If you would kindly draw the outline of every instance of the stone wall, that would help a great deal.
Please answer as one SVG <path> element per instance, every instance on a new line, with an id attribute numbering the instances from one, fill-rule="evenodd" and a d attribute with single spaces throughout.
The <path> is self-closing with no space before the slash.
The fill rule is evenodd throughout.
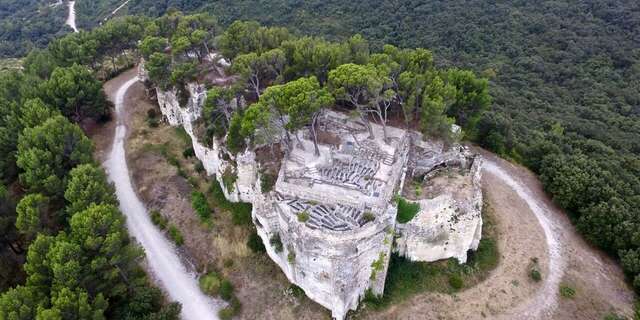
<path id="1" fill-rule="evenodd" d="M 443 194 L 433 199 L 426 199 L 420 200 L 420 211 L 412 220 L 404 224 L 397 223 L 397 235 L 395 249 L 399 254 L 413 261 L 433 261 L 455 257 L 461 263 L 466 263 L 468 250 L 477 250 L 482 233 L 482 218 L 481 214 L 482 206 L 481 173 L 482 158 L 477 156 L 470 161 L 474 161 L 468 170 L 472 183 L 472 194 L 470 198 L 462 200 L 456 199 L 450 194 Z"/>
<path id="2" fill-rule="evenodd" d="M 253 203 L 252 217 L 269 256 L 282 270 L 290 281 L 303 289 L 308 297 L 331 310 L 333 318 L 343 319 L 349 310 L 355 310 L 367 290 L 382 295 L 391 251 L 396 251 L 412 260 L 429 261 L 452 257 L 464 262 L 467 250 L 477 248 L 480 239 L 482 223 L 480 215 L 482 196 L 479 183 L 481 160 L 477 157 L 470 169 L 473 175 L 473 200 L 468 202 L 479 206 L 458 203 L 452 198 L 445 195 L 436 199 L 422 200 L 421 210 L 413 220 L 406 224 L 396 224 L 397 207 L 391 199 L 405 179 L 412 135 L 406 135 L 400 141 L 396 160 L 390 168 L 391 180 L 379 197 L 366 196 L 355 191 L 352 195 L 342 189 L 330 187 L 311 189 L 295 183 L 289 183 L 283 179 L 283 169 L 280 173 L 273 193 L 261 194 L 259 168 L 254 151 L 246 151 L 234 157 L 221 157 L 226 151 L 220 142 L 214 139 L 209 147 L 198 140 L 193 128 L 194 123 L 200 116 L 206 93 L 203 86 L 190 83 L 187 87 L 190 97 L 185 107 L 181 106 L 174 90 L 164 91 L 156 88 L 158 104 L 165 119 L 171 126 L 182 126 L 191 138 L 196 157 L 201 161 L 208 175 L 215 175 L 227 199 L 234 202 L 243 201 Z M 342 232 L 323 229 L 312 229 L 297 220 L 291 208 L 280 204 L 275 193 L 326 203 L 339 201 L 362 208 L 366 205 L 376 213 L 376 220 L 350 232 Z M 222 182 L 222 175 L 226 168 L 233 165 L 238 177 L 233 190 L 228 190 Z M 460 160 L 459 153 L 440 155 L 439 161 L 453 162 Z M 283 249 L 279 252 L 271 242 L 278 235 Z M 454 207 L 467 214 L 461 215 L 454 211 L 448 212 L 448 207 Z M 139 78 L 144 82 L 146 74 L 142 65 Z M 433 212 L 444 212 L 439 219 L 432 219 Z M 425 169 L 423 163 L 413 168 Z M 398 238 L 393 249 L 394 236 Z"/>

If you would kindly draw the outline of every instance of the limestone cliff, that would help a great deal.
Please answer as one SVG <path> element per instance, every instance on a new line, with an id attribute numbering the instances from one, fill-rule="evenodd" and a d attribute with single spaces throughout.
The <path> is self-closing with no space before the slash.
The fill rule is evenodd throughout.
<path id="1" fill-rule="evenodd" d="M 453 257 L 464 263 L 468 249 L 477 249 L 482 229 L 480 175 L 481 159 L 458 147 L 446 150 L 441 146 L 421 141 L 415 133 L 392 127 L 387 128 L 388 140 L 382 140 L 382 126 L 373 125 L 374 137 L 370 137 L 364 125 L 340 113 L 326 112 L 319 121 L 319 130 L 333 137 L 332 144 L 320 144 L 320 157 L 313 155 L 313 145 L 307 133 L 301 131 L 296 133 L 300 142 L 282 162 L 273 191 L 263 194 L 260 187 L 260 166 L 253 151 L 249 150 L 234 156 L 229 154 L 221 142 L 212 138 L 211 143 L 199 141 L 194 131 L 194 124 L 200 116 L 207 93 L 201 84 L 188 84 L 189 98 L 185 106 L 181 106 L 174 90 L 164 91 L 156 88 L 158 104 L 165 119 L 171 126 L 182 126 L 191 138 L 196 157 L 201 160 L 208 175 L 215 175 L 228 199 L 235 202 L 241 201 L 253 203 L 252 218 L 270 257 L 283 271 L 289 280 L 303 289 L 310 298 L 331 310 L 334 318 L 343 319 L 349 310 L 355 310 L 367 290 L 382 295 L 389 261 L 392 249 L 412 260 L 429 261 Z M 415 218 L 405 224 L 396 223 L 397 208 L 394 196 L 402 193 L 408 181 L 420 177 L 427 185 L 424 197 L 417 199 L 421 208 Z M 232 188 L 227 188 L 222 181 L 222 175 L 229 167 L 238 176 Z M 451 174 L 455 167 L 455 179 L 450 181 L 438 175 Z M 441 187 L 453 182 L 458 193 Z M 140 79 L 145 80 L 144 70 L 141 66 Z"/>

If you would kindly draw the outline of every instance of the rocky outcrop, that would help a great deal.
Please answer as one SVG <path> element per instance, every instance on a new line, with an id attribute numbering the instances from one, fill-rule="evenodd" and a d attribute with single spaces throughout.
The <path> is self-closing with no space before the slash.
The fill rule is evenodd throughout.
<path id="1" fill-rule="evenodd" d="M 434 198 L 419 200 L 420 210 L 412 220 L 404 224 L 397 224 L 397 235 L 395 249 L 399 254 L 413 261 L 433 261 L 450 258 L 455 258 L 461 263 L 465 263 L 467 259 L 467 251 L 476 250 L 479 244 L 482 232 L 482 221 L 481 212 L 482 208 L 481 171 L 482 160 L 478 155 L 465 161 L 473 162 L 469 168 L 457 167 L 466 171 L 464 174 L 470 184 L 470 192 L 463 195 L 457 195 L 454 191 L 441 194 Z"/>
<path id="2" fill-rule="evenodd" d="M 158 104 L 165 119 L 171 126 L 182 126 L 191 138 L 196 157 L 201 160 L 207 173 L 216 177 L 229 201 L 251 202 L 253 206 L 252 217 L 269 256 L 282 270 L 290 281 L 302 288 L 311 299 L 331 310 L 334 318 L 343 319 L 349 310 L 355 310 L 368 289 L 380 296 L 383 292 L 388 265 L 392 249 L 411 260 L 430 261 L 453 257 L 464 263 L 468 249 L 477 249 L 482 229 L 480 175 L 481 158 L 470 155 L 460 148 L 443 151 L 442 145 L 430 145 L 417 139 L 415 134 L 398 128 L 387 127 L 387 141 L 382 141 L 382 127 L 373 124 L 375 137 L 371 140 L 365 126 L 340 113 L 328 112 L 319 119 L 319 128 L 336 137 L 334 143 L 320 146 L 321 156 L 313 155 L 313 144 L 303 131 L 297 133 L 301 145 L 296 145 L 282 164 L 273 192 L 262 194 L 260 186 L 260 168 L 254 152 L 248 150 L 236 156 L 230 155 L 219 141 L 213 139 L 210 144 L 199 142 L 193 127 L 201 113 L 206 94 L 203 85 L 188 84 L 189 98 L 185 106 L 181 106 L 175 90 L 164 91 L 156 88 Z M 397 207 L 393 197 L 401 192 L 406 177 L 424 176 L 425 180 L 438 182 L 437 173 L 452 167 L 463 168 L 458 188 L 465 192 L 439 194 L 435 197 L 419 199 L 421 209 L 414 219 L 404 224 L 396 223 Z M 221 180 L 225 171 L 238 175 L 232 188 L 227 188 Z M 146 75 L 143 66 L 139 74 L 143 81 Z"/>

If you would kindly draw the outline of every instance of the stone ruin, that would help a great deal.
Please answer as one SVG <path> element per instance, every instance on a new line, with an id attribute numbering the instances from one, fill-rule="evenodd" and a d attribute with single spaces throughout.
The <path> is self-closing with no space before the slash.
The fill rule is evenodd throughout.
<path id="1" fill-rule="evenodd" d="M 462 263 L 466 262 L 468 251 L 477 249 L 482 231 L 482 195 L 480 181 L 482 159 L 458 144 L 447 148 L 441 143 L 422 140 L 421 134 L 387 126 L 387 140 L 383 141 L 382 126 L 371 123 L 374 134 L 371 138 L 365 124 L 342 113 L 327 111 L 320 117 L 318 131 L 333 136 L 333 142 L 319 145 L 320 156 L 315 157 L 313 144 L 307 131 L 299 131 L 292 150 L 282 161 L 274 189 L 266 194 L 261 191 L 261 169 L 254 152 L 248 150 L 230 159 L 222 156 L 226 151 L 222 143 L 214 139 L 209 147 L 199 141 L 192 126 L 200 115 L 206 93 L 202 85 L 192 84 L 188 86 L 191 98 L 186 106 L 180 106 L 175 91 L 156 90 L 160 110 L 170 125 L 181 125 L 191 137 L 196 157 L 201 160 L 208 174 L 216 176 L 228 200 L 253 203 L 252 218 L 269 256 L 282 270 L 290 281 L 303 289 L 308 297 L 330 310 L 335 319 L 344 319 L 349 310 L 355 310 L 368 290 L 378 295 L 383 294 L 386 275 L 392 251 L 413 261 L 432 261 L 454 257 Z M 397 209 L 396 194 L 420 204 L 420 211 L 407 223 L 396 222 Z M 220 177 L 230 166 L 238 177 L 232 190 L 227 190 Z M 143 65 L 140 72 L 141 81 L 145 79 Z"/>

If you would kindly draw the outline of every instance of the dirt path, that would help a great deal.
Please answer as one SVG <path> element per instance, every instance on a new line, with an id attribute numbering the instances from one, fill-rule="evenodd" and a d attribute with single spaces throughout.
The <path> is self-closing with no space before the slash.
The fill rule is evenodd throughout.
<path id="1" fill-rule="evenodd" d="M 614 313 L 631 317 L 634 294 L 625 282 L 623 273 L 614 261 L 589 245 L 579 236 L 564 213 L 551 202 L 535 175 L 523 167 L 514 165 L 482 150 L 476 150 L 485 156 L 486 161 L 483 171 L 483 190 L 497 220 L 498 242 L 501 258 L 499 265 L 486 280 L 474 287 L 454 295 L 435 293 L 420 294 L 405 302 L 378 313 L 366 313 L 363 318 L 382 319 L 601 319 L 606 315 Z M 529 276 L 530 267 L 534 258 L 538 261 L 544 280 L 535 283 Z M 559 285 L 567 285 L 577 290 L 573 299 L 559 297 Z"/>
<path id="2" fill-rule="evenodd" d="M 201 292 L 198 286 L 195 274 L 184 265 L 179 256 L 176 249 L 152 223 L 145 207 L 136 194 L 131 180 L 125 155 L 125 144 L 127 132 L 127 126 L 122 116 L 126 116 L 125 96 L 129 88 L 140 83 L 134 74 L 128 73 L 116 80 L 118 85 L 111 87 L 107 94 L 115 105 L 116 126 L 111 150 L 103 164 L 106 169 L 110 179 L 114 183 L 121 210 L 127 218 L 127 228 L 129 232 L 145 250 L 148 267 L 153 277 L 166 292 L 170 299 L 182 303 L 182 316 L 187 319 L 207 319 L 216 320 L 219 307 L 219 302 L 214 303 L 212 299 Z"/>
<path id="3" fill-rule="evenodd" d="M 75 33 L 79 32 L 76 25 L 76 18 L 75 5 L 75 1 L 68 1 L 68 10 L 69 8 L 68 16 L 66 22 L 67 25 L 73 29 Z"/>

